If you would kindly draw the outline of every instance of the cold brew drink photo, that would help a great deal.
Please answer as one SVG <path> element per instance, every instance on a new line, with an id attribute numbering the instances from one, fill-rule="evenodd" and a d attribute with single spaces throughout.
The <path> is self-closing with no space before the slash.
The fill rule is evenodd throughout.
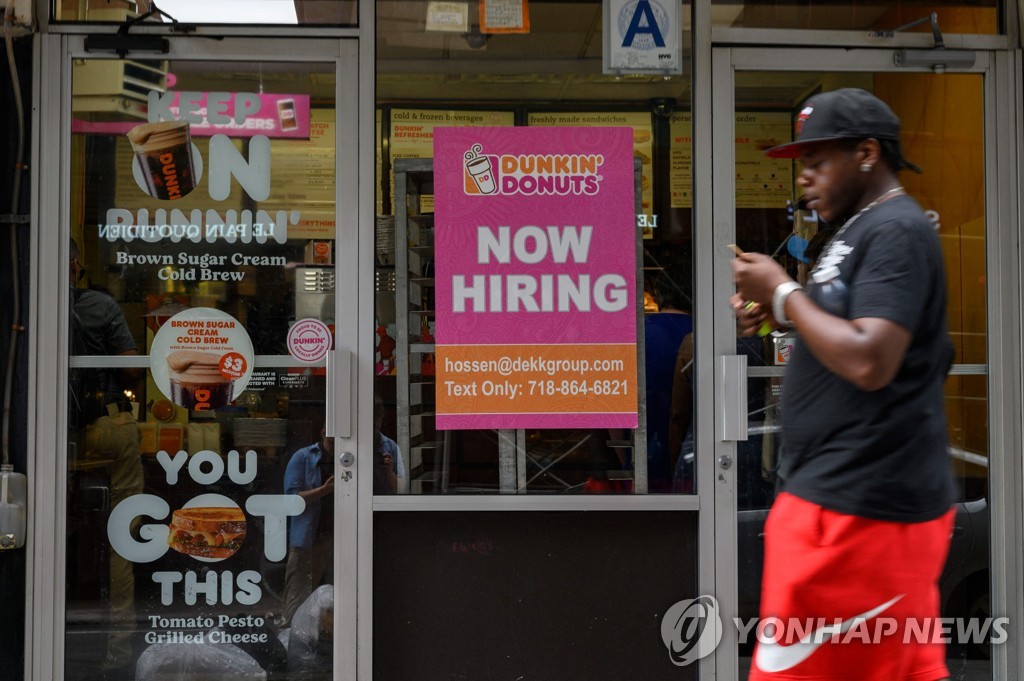
<path id="1" fill-rule="evenodd" d="M 233 397 L 234 380 L 226 377 L 220 371 L 221 354 L 191 350 L 181 350 L 171 353 L 166 359 L 169 371 L 171 400 L 176 404 L 194 411 L 214 410 L 228 405 Z"/>
<path id="2" fill-rule="evenodd" d="M 164 200 L 177 200 L 190 193 L 196 187 L 189 123 L 182 121 L 168 121 L 136 126 L 127 133 L 142 172 L 143 189 L 151 197 Z"/>

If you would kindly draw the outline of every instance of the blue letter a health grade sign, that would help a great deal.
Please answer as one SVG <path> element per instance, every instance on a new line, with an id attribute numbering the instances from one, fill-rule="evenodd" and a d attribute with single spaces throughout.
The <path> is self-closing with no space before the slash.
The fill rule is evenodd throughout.
<path id="1" fill-rule="evenodd" d="M 603 70 L 605 74 L 654 73 L 668 75 L 682 73 L 682 48 L 681 2 L 670 0 L 604 0 L 604 41 Z"/>

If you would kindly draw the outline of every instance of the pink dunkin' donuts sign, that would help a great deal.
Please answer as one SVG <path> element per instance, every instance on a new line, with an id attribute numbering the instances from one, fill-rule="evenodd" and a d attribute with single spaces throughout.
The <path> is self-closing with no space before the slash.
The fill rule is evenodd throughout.
<path id="1" fill-rule="evenodd" d="M 636 345 L 637 322 L 635 190 L 632 131 L 629 127 L 587 128 L 528 127 L 439 128 L 434 131 L 435 195 L 437 428 L 635 427 L 637 423 Z"/>

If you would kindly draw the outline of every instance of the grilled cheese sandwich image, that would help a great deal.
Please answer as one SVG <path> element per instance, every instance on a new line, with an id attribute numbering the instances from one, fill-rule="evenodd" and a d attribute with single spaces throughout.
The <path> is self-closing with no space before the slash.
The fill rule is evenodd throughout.
<path id="1" fill-rule="evenodd" d="M 246 534 L 246 520 L 243 511 L 236 507 L 211 507 L 207 508 L 186 508 L 174 511 L 167 543 L 171 548 L 181 553 L 195 557 L 221 559 L 230 557 L 240 548 Z"/>

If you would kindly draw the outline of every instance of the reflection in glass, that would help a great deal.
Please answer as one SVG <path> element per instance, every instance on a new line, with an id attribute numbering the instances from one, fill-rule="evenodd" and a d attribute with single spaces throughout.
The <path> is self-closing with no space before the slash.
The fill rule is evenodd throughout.
<path id="1" fill-rule="evenodd" d="M 969 2 L 958 0 L 922 3 L 910 2 L 880 3 L 850 3 L 816 2 L 781 4 L 749 1 L 734 3 L 713 3 L 712 8 L 712 23 L 717 26 L 786 29 L 883 31 L 905 30 L 928 31 L 928 16 L 935 11 L 942 33 L 993 34 L 1001 32 L 1000 23 L 1001 3 L 996 0 Z M 908 28 L 903 27 L 923 19 L 924 23 Z"/>
<path id="2" fill-rule="evenodd" d="M 394 439 L 408 473 L 408 494 L 538 493 L 543 494 L 617 494 L 694 492 L 693 455 L 681 456 L 684 441 L 691 436 L 692 392 L 687 381 L 675 379 L 690 360 L 679 362 L 681 342 L 691 330 L 692 165 L 688 76 L 618 76 L 600 74 L 602 3 L 592 1 L 531 3 L 527 32 L 491 33 L 481 29 L 475 3 L 470 3 L 467 32 L 441 31 L 422 1 L 383 2 L 377 6 L 377 128 L 378 132 L 376 250 L 376 394 L 382 397 L 387 413 L 380 432 Z M 442 126 L 626 126 L 632 129 L 639 250 L 637 288 L 642 290 L 643 302 L 637 300 L 640 427 L 636 429 L 588 429 L 440 431 L 435 428 L 435 370 L 434 263 L 437 256 L 434 246 L 433 131 Z M 684 52 L 689 49 L 689 27 L 681 26 Z"/>
<path id="3" fill-rule="evenodd" d="M 973 75 L 812 73 L 737 72 L 736 108 L 769 106 L 792 115 L 800 102 L 787 92 L 854 87 L 868 89 L 888 103 L 902 120 L 902 146 L 906 157 L 926 170 L 922 175 L 904 171 L 900 180 L 930 216 L 942 244 L 947 277 L 949 330 L 956 352 L 955 365 L 945 387 L 950 446 L 949 457 L 957 485 L 956 518 L 950 554 L 940 581 L 941 616 L 984 619 L 990 612 L 989 570 L 990 560 L 988 490 L 988 407 L 985 250 L 986 236 L 982 77 Z M 749 440 L 737 444 L 738 560 L 740 618 L 758 615 L 764 551 L 763 526 L 777 490 L 776 470 L 786 447 L 779 426 L 781 385 L 789 339 L 767 339 L 756 353 L 748 354 Z M 737 242 L 744 250 L 773 253 L 791 274 L 802 280 L 833 230 L 811 212 L 798 209 L 795 194 L 789 208 L 752 209 L 737 198 Z M 990 646 L 983 641 L 950 645 L 946 653 L 953 679 L 991 679 Z M 951 102 L 960 103 L 955 124 L 933 113 Z M 741 665 L 749 666 L 753 645 L 740 647 Z"/>
<path id="4" fill-rule="evenodd" d="M 62 267 L 71 288 L 67 492 L 66 679 L 182 677 L 208 674 L 223 678 L 330 678 L 333 642 L 333 451 L 322 435 L 326 391 L 323 359 L 303 361 L 300 350 L 331 345 L 334 320 L 334 75 L 317 66 L 168 61 L 79 60 L 75 65 L 72 92 L 70 261 Z M 322 334 L 290 339 L 294 323 L 302 319 Z M 108 91 L 129 73 L 138 75 L 134 90 Z"/>

